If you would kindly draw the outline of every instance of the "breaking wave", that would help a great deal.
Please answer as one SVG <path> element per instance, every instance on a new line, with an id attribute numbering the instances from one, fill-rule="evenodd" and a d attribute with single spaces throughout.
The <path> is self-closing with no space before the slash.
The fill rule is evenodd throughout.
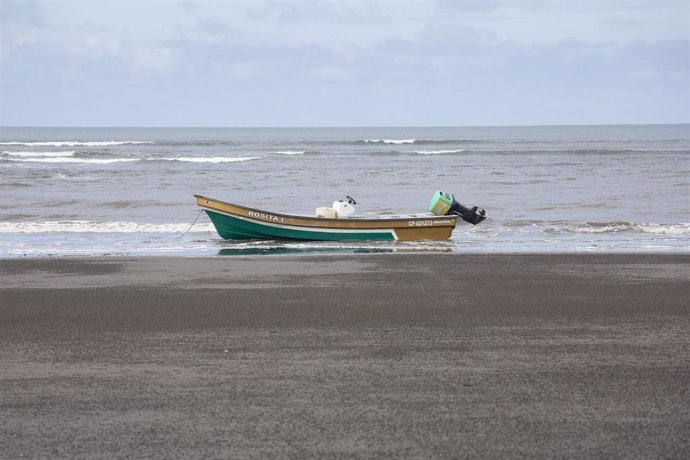
<path id="1" fill-rule="evenodd" d="M 306 151 L 273 151 L 275 152 L 270 152 L 271 154 L 286 155 L 302 155 L 306 153 Z"/>
<path id="2" fill-rule="evenodd" d="M 46 157 L 41 158 L 37 158 L 6 159 L 9 161 L 20 162 L 56 163 L 67 163 L 90 164 L 107 164 L 127 162 L 134 162 L 141 161 L 138 159 L 127 159 L 123 158 L 111 159 L 92 159 L 68 157 Z"/>
<path id="3" fill-rule="evenodd" d="M 565 233 L 584 234 L 591 234 L 614 233 L 628 232 L 652 234 L 666 234 L 675 235 L 690 234 L 690 223 L 661 224 L 659 223 L 636 223 L 620 221 L 612 222 L 590 222 L 582 224 L 577 224 L 551 225 L 544 229 L 544 233 L 557 234 Z"/>
<path id="4" fill-rule="evenodd" d="M 7 222 L 0 222 L 0 233 L 181 233 L 186 231 L 189 227 L 189 223 L 175 223 L 159 224 L 124 222 L 119 221 L 113 222 L 79 221 L 44 221 L 40 222 L 19 222 L 15 223 Z M 213 230 L 212 224 L 198 223 L 192 227 L 191 232 L 208 232 Z"/>
<path id="5" fill-rule="evenodd" d="M 417 141 L 414 139 L 371 139 L 367 140 L 364 140 L 364 143 L 371 143 L 394 144 L 398 145 L 405 144 L 413 144 Z"/>
<path id="6" fill-rule="evenodd" d="M 433 155 L 454 154 L 464 152 L 464 150 L 462 149 L 455 149 L 451 150 L 416 150 L 415 152 L 416 154 L 427 155 Z"/>
<path id="7" fill-rule="evenodd" d="M 259 157 L 164 157 L 162 158 L 151 158 L 150 161 L 173 161 L 182 162 L 205 163 L 228 163 L 241 162 L 255 160 L 259 159 Z"/>
<path id="8" fill-rule="evenodd" d="M 86 146 L 110 146 L 125 145 L 148 144 L 155 144 L 151 141 L 47 141 L 27 142 L 13 141 L 11 142 L 0 142 L 0 145 L 13 146 L 31 146 L 54 147 L 63 147 Z"/>
<path id="9" fill-rule="evenodd" d="M 40 157 L 70 157 L 75 155 L 76 151 L 55 151 L 37 152 L 15 151 L 3 151 L 2 154 L 3 156 L 26 157 L 33 157 L 31 158 Z"/>
<path id="10" fill-rule="evenodd" d="M 368 139 L 356 142 L 356 143 L 377 144 L 393 144 L 400 145 L 404 144 L 427 145 L 470 144 L 483 143 L 488 142 L 482 140 L 460 139 Z"/>
<path id="11" fill-rule="evenodd" d="M 21 152 L 27 155 L 20 155 L 16 158 L 4 156 L 0 159 L 5 161 L 14 162 L 47 163 L 60 164 L 60 163 L 83 164 L 105 164 L 122 163 L 146 161 L 163 161 L 180 162 L 203 163 L 232 163 L 249 161 L 259 159 L 259 157 L 163 157 L 157 158 L 155 157 L 143 159 L 137 158 L 87 158 L 76 156 L 71 156 L 75 152 L 55 152 L 56 155 L 35 156 L 29 152 Z"/>

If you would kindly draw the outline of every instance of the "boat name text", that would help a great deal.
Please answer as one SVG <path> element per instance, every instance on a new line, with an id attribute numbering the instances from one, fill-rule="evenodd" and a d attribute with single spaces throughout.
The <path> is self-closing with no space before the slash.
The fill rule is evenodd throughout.
<path id="1" fill-rule="evenodd" d="M 252 211 L 248 211 L 248 216 L 266 220 L 269 220 L 277 222 L 283 222 L 284 218 L 265 213 L 258 212 Z"/>

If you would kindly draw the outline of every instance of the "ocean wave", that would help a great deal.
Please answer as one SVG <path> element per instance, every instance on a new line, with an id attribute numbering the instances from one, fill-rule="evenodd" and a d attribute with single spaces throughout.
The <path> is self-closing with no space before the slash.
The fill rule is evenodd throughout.
<path id="1" fill-rule="evenodd" d="M 462 149 L 449 149 L 447 150 L 372 150 L 364 152 L 360 152 L 359 154 L 367 156 L 393 156 L 416 155 L 441 155 L 448 154 L 446 155 L 462 153 L 466 151 Z"/>
<path id="2" fill-rule="evenodd" d="M 154 201 L 144 199 L 140 200 L 120 200 L 104 202 L 99 205 L 108 208 L 118 209 L 131 208 L 151 208 L 170 207 L 177 206 L 177 203 L 168 202 Z M 54 218 L 67 218 L 62 216 L 58 216 Z"/>
<path id="3" fill-rule="evenodd" d="M 2 156 L 28 157 L 36 158 L 39 157 L 70 157 L 75 155 L 76 151 L 53 151 L 39 152 L 17 151 L 2 151 Z"/>
<path id="4" fill-rule="evenodd" d="M 274 151 L 269 153 L 272 153 L 270 154 L 287 155 L 302 155 L 306 153 L 306 151 Z"/>
<path id="5" fill-rule="evenodd" d="M 416 154 L 427 155 L 433 155 L 454 154 L 464 152 L 464 150 L 462 149 L 455 149 L 451 150 L 416 150 L 415 152 Z"/>
<path id="6" fill-rule="evenodd" d="M 377 151 L 372 151 L 362 152 L 359 154 L 366 156 L 396 156 L 409 155 L 413 153 L 408 151 L 394 150 L 379 150 Z"/>
<path id="7" fill-rule="evenodd" d="M 367 139 L 369 140 L 364 140 L 364 143 L 372 143 L 393 144 L 399 145 L 404 144 L 413 144 L 417 141 L 414 139 Z"/>
<path id="8" fill-rule="evenodd" d="M 491 140 L 469 139 L 419 139 L 415 141 L 415 145 L 443 145 L 482 144 L 491 143 L 496 142 Z"/>
<path id="9" fill-rule="evenodd" d="M 86 146 L 108 146 L 127 145 L 150 144 L 155 144 L 151 141 L 45 141 L 27 142 L 14 141 L 10 142 L 0 142 L 0 145 L 13 146 L 36 146 L 63 147 Z"/>
<path id="10" fill-rule="evenodd" d="M 589 234 L 617 233 L 626 232 L 650 234 L 662 234 L 677 235 L 690 234 L 690 223 L 676 223 L 672 224 L 650 223 L 636 223 L 621 221 L 614 221 L 612 222 L 590 222 L 582 224 L 570 223 L 558 225 L 551 225 L 544 229 L 545 233 L 557 234 L 562 233 Z"/>
<path id="11" fill-rule="evenodd" d="M 205 163 L 228 163 L 241 162 L 255 160 L 259 159 L 259 157 L 163 157 L 161 158 L 150 158 L 149 161 L 175 161 L 182 162 Z"/>
<path id="12" fill-rule="evenodd" d="M 109 164 L 127 162 L 133 162 L 142 161 L 139 159 L 127 159 L 123 158 L 109 159 L 91 159 L 68 157 L 59 157 L 55 158 L 47 157 L 42 158 L 32 158 L 10 159 L 6 159 L 7 161 L 18 162 L 48 163 L 64 163 L 87 164 Z"/>
<path id="13" fill-rule="evenodd" d="M 28 183 L 22 182 L 0 182 L 0 188 L 25 188 L 32 187 L 32 185 Z"/>
<path id="14" fill-rule="evenodd" d="M 2 160 L 9 162 L 51 163 L 94 164 L 108 164 L 147 161 L 164 161 L 202 163 L 232 163 L 249 161 L 259 159 L 259 157 L 158 157 L 160 158 L 153 157 L 144 159 L 136 158 L 91 158 L 83 156 L 80 153 L 75 156 L 55 156 L 33 157 L 12 158 L 4 156 L 0 158 Z"/>
<path id="15" fill-rule="evenodd" d="M 655 154 L 663 153 L 668 154 L 678 153 L 685 154 L 689 151 L 668 151 L 660 152 L 656 150 L 644 149 L 624 149 L 612 147 L 613 148 L 592 148 L 588 149 L 584 148 L 575 148 L 568 146 L 564 146 L 558 149 L 540 148 L 534 148 L 523 150 L 518 150 L 514 153 L 556 154 L 567 154 L 572 155 L 595 156 L 622 155 L 632 155 Z"/>
<path id="16" fill-rule="evenodd" d="M 469 139 L 365 139 L 367 140 L 353 142 L 357 144 L 363 143 L 368 144 L 393 144 L 400 145 L 404 144 L 425 145 L 452 145 L 475 144 L 481 144 L 494 142 L 489 140 Z M 345 144 L 353 143 L 350 141 L 346 141 Z"/>
<path id="17" fill-rule="evenodd" d="M 164 224 L 138 223 L 117 221 L 113 222 L 81 221 L 43 221 L 39 222 L 0 222 L 0 233 L 182 233 L 189 229 L 189 223 L 168 223 Z M 196 223 L 189 232 L 208 232 L 213 230 L 213 224 Z"/>
<path id="18" fill-rule="evenodd" d="M 153 143 L 158 146 L 171 147 L 206 147 L 231 146 L 252 145 L 252 143 L 247 141 L 230 140 L 222 139 L 214 139 L 210 140 L 194 139 L 184 141 L 182 140 L 160 139 Z"/>

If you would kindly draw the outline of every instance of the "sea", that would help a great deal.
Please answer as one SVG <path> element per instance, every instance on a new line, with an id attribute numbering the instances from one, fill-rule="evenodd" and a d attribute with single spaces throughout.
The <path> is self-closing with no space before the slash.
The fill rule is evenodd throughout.
<path id="1" fill-rule="evenodd" d="M 260 128 L 0 128 L 0 258 L 88 256 L 186 256 L 282 254 L 330 254 L 380 252 L 477 253 L 690 253 L 690 124 L 674 125 L 467 127 Z M 357 201 L 356 215 L 426 212 L 429 200 L 437 189 L 452 193 L 461 204 L 486 209 L 487 219 L 475 227 L 460 221 L 450 240 L 429 242 L 366 242 L 222 241 L 207 218 L 195 204 L 194 193 L 274 212 L 312 215 L 316 207 L 327 206 L 349 194 Z"/>

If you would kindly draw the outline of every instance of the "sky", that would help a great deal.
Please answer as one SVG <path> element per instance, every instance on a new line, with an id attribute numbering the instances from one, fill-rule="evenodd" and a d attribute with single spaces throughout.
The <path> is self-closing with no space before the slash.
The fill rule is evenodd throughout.
<path id="1" fill-rule="evenodd" d="M 0 126 L 463 126 L 690 123 L 690 2 L 686 0 L 416 0 L 403 1 L 253 0 L 240 1 L 146 0 L 128 1 L 0 0 Z"/>

